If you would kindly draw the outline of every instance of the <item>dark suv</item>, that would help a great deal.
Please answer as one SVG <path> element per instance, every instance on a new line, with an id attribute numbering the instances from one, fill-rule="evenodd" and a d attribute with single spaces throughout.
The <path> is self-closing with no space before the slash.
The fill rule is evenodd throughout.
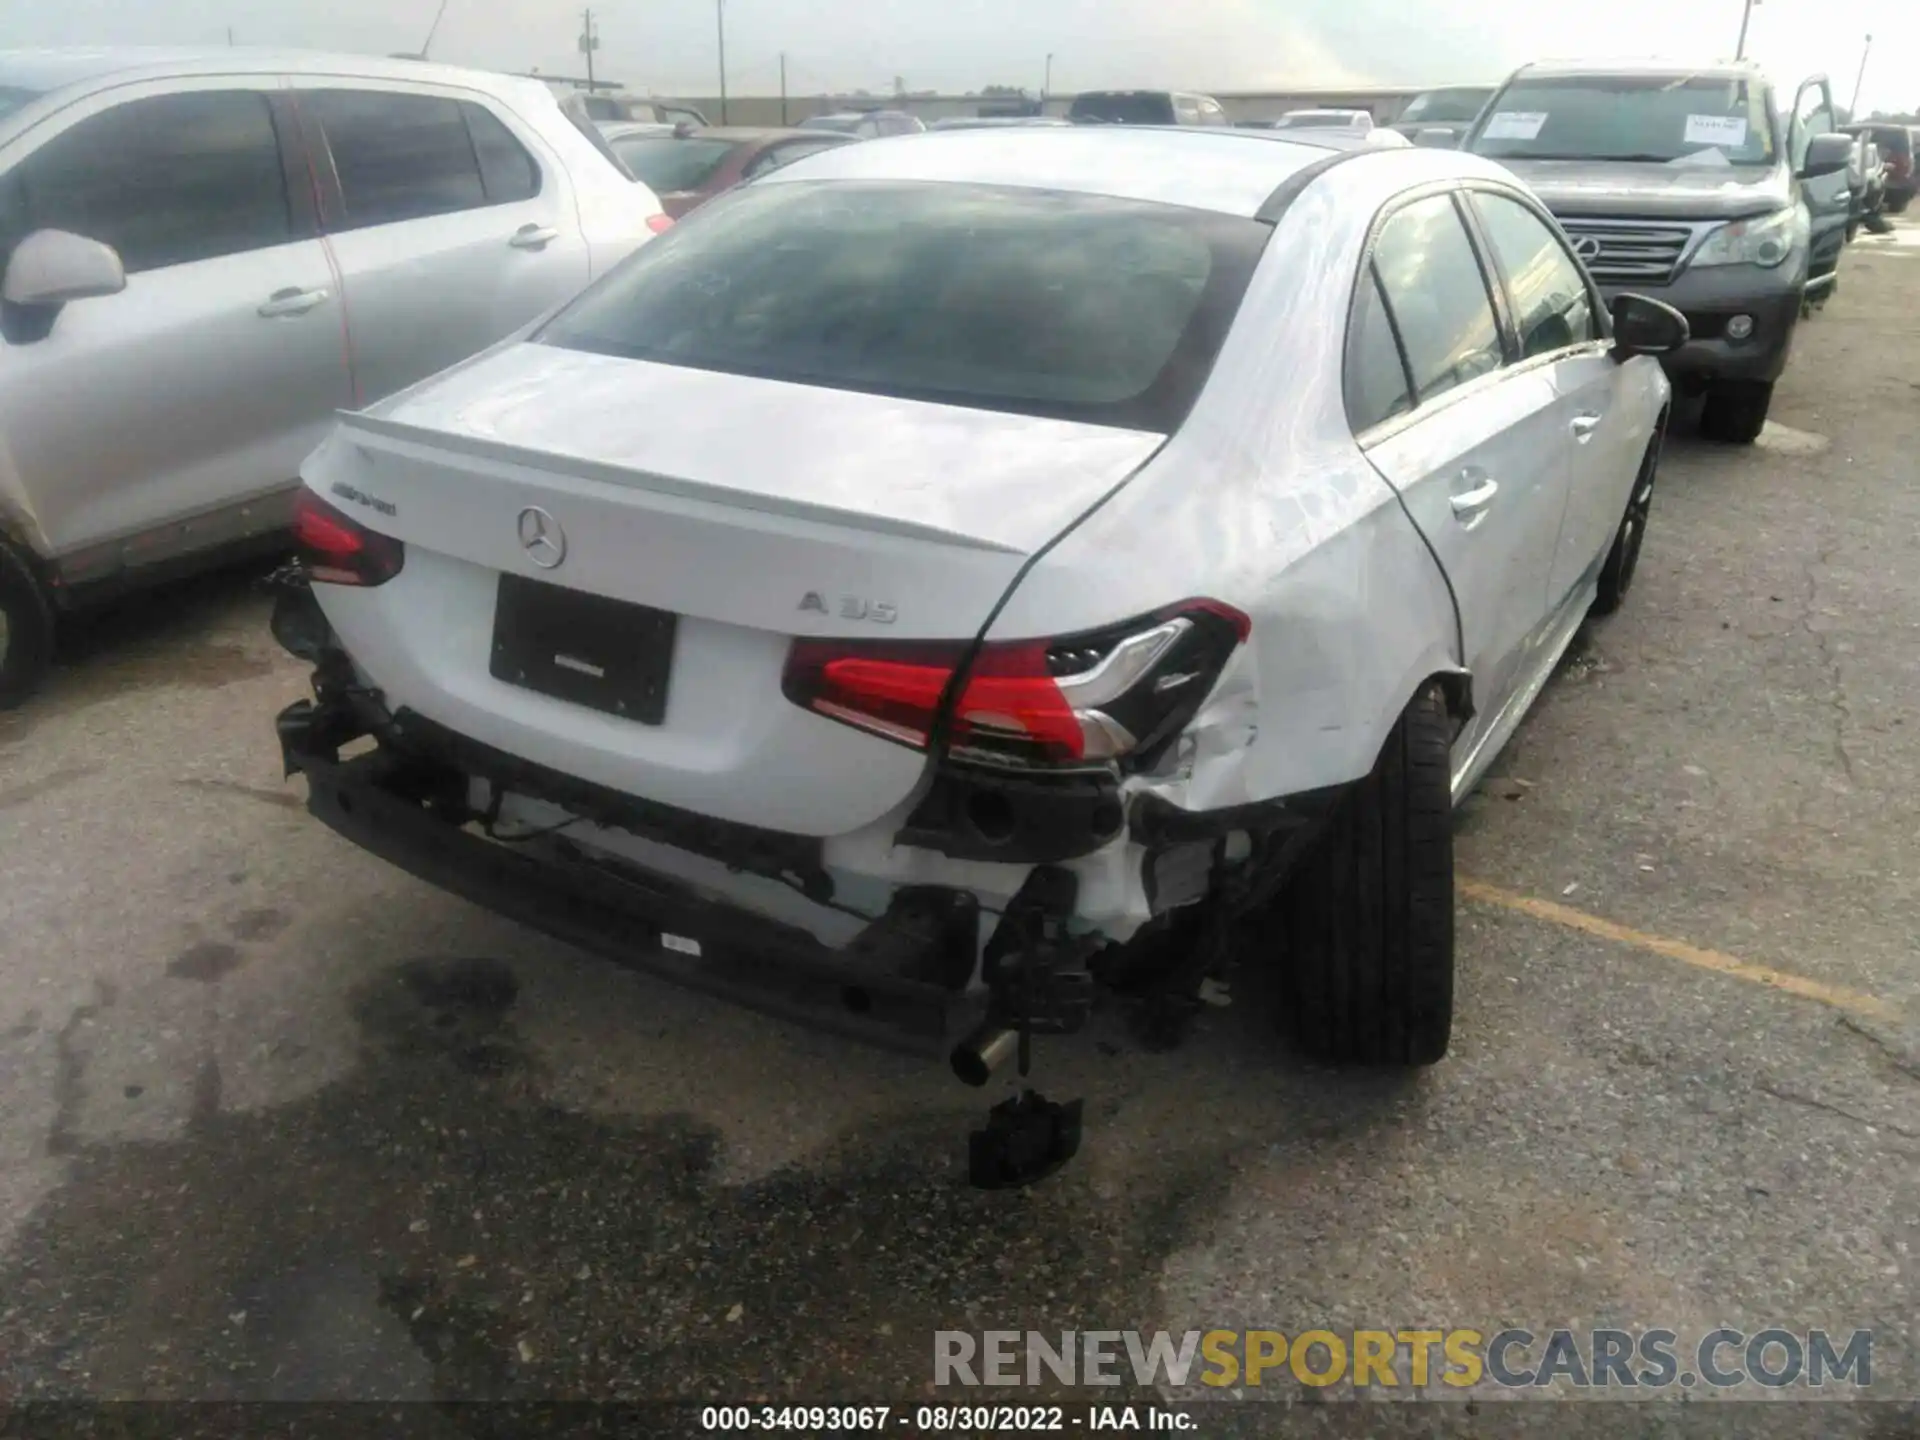
<path id="1" fill-rule="evenodd" d="M 1144 91 L 1088 91 L 1076 95 L 1070 105 L 1067 118 L 1075 123 L 1099 123 L 1158 126 L 1179 125 L 1204 126 L 1228 126 L 1230 122 L 1223 107 L 1213 97 L 1186 92 Z"/>
<path id="2" fill-rule="evenodd" d="M 1491 87 L 1472 87 L 1456 86 L 1427 91 L 1415 97 L 1390 126 L 1408 138 L 1430 144 L 1440 143 L 1436 132 L 1445 131 L 1450 138 L 1445 143 L 1457 145 L 1494 92 Z"/>
<path id="3" fill-rule="evenodd" d="M 1871 122 L 1843 127 L 1848 133 L 1868 136 L 1878 147 L 1886 167 L 1886 189 L 1885 210 L 1890 213 L 1904 213 L 1912 200 L 1916 187 L 1914 130 L 1903 124 Z"/>
<path id="4" fill-rule="evenodd" d="M 1847 173 L 1853 142 L 1835 131 L 1832 100 L 1824 77 L 1808 80 L 1785 111 L 1759 68 L 1750 64 L 1593 66 L 1576 64 L 1523 66 L 1494 94 L 1466 137 L 1463 148 L 1506 164 L 1548 204 L 1607 298 L 1629 290 L 1659 298 L 1687 315 L 1693 339 L 1663 362 L 1678 389 L 1705 396 L 1701 430 L 1711 438 L 1747 444 L 1760 435 L 1803 308 L 1833 285 L 1851 207 Z"/>

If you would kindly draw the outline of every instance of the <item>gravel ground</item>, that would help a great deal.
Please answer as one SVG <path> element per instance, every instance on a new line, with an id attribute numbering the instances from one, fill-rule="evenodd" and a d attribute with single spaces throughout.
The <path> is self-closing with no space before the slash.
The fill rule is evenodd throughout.
<path id="1" fill-rule="evenodd" d="M 613 969 L 409 880 L 323 831 L 280 777 L 270 718 L 305 682 L 265 634 L 266 601 L 233 576 L 171 591 L 91 623 L 47 694 L 0 726 L 0 1398 L 927 1400 L 933 1330 L 1591 1326 L 1875 1329 L 1873 1396 L 1920 1398 L 1914 1343 L 1920 1202 L 1920 888 L 1920 490 L 1920 228 L 1855 246 L 1832 304 L 1804 328 L 1767 437 L 1751 452 L 1675 438 L 1629 607 L 1587 635 L 1460 823 L 1461 1018 L 1449 1061 L 1411 1080 L 1327 1074 L 1286 1056 L 1248 1004 L 1210 1011 L 1183 1049 L 1143 1054 L 1117 1026 L 1042 1048 L 1047 1090 L 1088 1097 L 1085 1152 L 1047 1186 L 1009 1197 L 965 1188 L 961 1140 L 981 1108 L 939 1068 L 844 1045 Z M 1684 1408 L 1492 1404 L 1474 1410 L 1211 1405 L 1204 1433 L 1481 1433 L 1650 1434 Z M 1741 1408 L 1739 1433 L 1920 1434 L 1908 1410 L 1829 1405 Z"/>

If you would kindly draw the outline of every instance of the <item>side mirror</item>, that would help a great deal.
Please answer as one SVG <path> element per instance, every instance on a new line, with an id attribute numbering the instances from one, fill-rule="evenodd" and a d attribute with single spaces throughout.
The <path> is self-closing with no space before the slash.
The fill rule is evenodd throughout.
<path id="1" fill-rule="evenodd" d="M 1830 133 L 1812 137 L 1805 160 L 1799 172 L 1800 179 L 1813 179 L 1837 173 L 1850 168 L 1853 152 L 1852 138 L 1844 134 Z"/>
<path id="2" fill-rule="evenodd" d="M 1415 146 L 1423 148 L 1456 148 L 1459 142 L 1459 137 L 1453 128 L 1445 126 L 1422 126 L 1416 131 L 1413 141 Z"/>
<path id="3" fill-rule="evenodd" d="M 1637 355 L 1659 356 L 1675 353 L 1690 340 L 1690 325 L 1682 313 L 1661 301 L 1636 293 L 1621 293 L 1614 298 L 1610 307 L 1614 334 L 1613 357 L 1622 361 Z"/>
<path id="4" fill-rule="evenodd" d="M 40 308 L 55 307 L 77 300 L 117 294 L 127 287 L 123 263 L 111 246 L 68 232 L 43 228 L 26 236 L 15 246 L 0 287 L 0 298 L 11 305 Z"/>

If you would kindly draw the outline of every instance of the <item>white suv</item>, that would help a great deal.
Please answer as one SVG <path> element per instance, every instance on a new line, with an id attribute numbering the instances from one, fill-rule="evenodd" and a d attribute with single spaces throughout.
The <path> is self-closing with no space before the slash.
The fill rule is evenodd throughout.
<path id="1" fill-rule="evenodd" d="M 539 81 L 371 58 L 218 49 L 201 54 L 131 50 L 0 52 L 0 706 L 25 696 L 48 664 L 57 609 L 281 534 L 301 460 L 324 435 L 335 412 L 390 395 L 540 318 L 667 225 L 657 198 L 625 176 Z"/>

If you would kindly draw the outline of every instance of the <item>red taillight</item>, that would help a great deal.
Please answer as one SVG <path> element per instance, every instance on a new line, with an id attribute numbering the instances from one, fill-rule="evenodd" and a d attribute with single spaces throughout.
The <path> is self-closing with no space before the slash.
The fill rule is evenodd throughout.
<path id="1" fill-rule="evenodd" d="M 655 234 L 661 234 L 672 228 L 675 223 L 673 217 L 665 213 L 661 212 L 648 217 L 645 223 L 650 231 Z"/>
<path id="2" fill-rule="evenodd" d="M 366 528 L 304 487 L 296 493 L 293 532 L 298 552 L 310 581 L 360 587 L 378 586 L 400 573 L 404 563 L 404 545 L 399 541 Z"/>
<path id="3" fill-rule="evenodd" d="M 1195 600 L 1120 626 L 1058 639 L 987 643 L 978 649 L 954 708 L 947 742 L 955 755 L 991 763 L 1041 766 L 1105 763 L 1148 752 L 1185 726 L 1212 688 L 1227 660 L 1251 630 L 1245 614 L 1217 602 Z M 782 684 L 789 699 L 812 711 L 916 748 L 927 749 L 940 706 L 969 647 L 965 642 L 880 642 L 796 639 Z"/>

